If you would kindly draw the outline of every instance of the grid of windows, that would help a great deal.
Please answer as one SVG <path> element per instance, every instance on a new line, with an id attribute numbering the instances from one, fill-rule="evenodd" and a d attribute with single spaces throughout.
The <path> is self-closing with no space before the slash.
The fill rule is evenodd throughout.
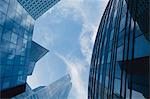
<path id="1" fill-rule="evenodd" d="M 17 86 L 25 85 L 27 77 L 27 76 L 32 74 L 34 67 L 36 62 L 48 52 L 49 51 L 38 44 L 32 41 L 33 30 L 34 28 L 34 23 L 35 21 L 30 15 L 20 4 L 17 0 L 1 0 L 0 3 L 0 95 L 1 93 L 0 97 L 5 98 L 11 97 L 13 95 L 8 96 L 6 95 L 5 97 L 5 93 L 6 91 L 10 93 L 9 91 L 13 91 L 12 93 L 14 93 L 14 95 L 16 95 L 15 92 L 18 93 L 17 92 Z M 12 88 L 16 88 L 16 90 L 15 89 Z M 35 52 L 37 53 L 32 53 Z"/>
<path id="2" fill-rule="evenodd" d="M 133 15 L 137 16 L 136 15 L 137 10 L 136 8 L 138 4 L 136 3 L 141 3 L 141 5 L 143 5 L 148 2 L 136 2 L 136 0 L 131 0 L 127 2 L 125 1 L 127 0 L 109 0 L 109 2 L 103 15 L 97 34 L 94 47 L 91 61 L 91 65 L 89 78 L 88 95 L 88 99 L 118 99 L 122 98 L 133 99 L 138 97 L 138 98 L 142 99 L 150 97 L 149 94 L 149 80 L 148 82 L 149 73 L 150 72 L 145 69 L 146 67 L 149 71 L 149 66 L 150 47 L 149 43 L 150 43 L 146 38 L 147 38 L 142 30 L 141 32 L 141 27 L 139 27 L 139 24 L 144 24 L 133 20 L 137 20 L 135 16 L 133 19 Z M 146 81 L 144 82 L 140 81 L 142 80 Z"/>
<path id="3" fill-rule="evenodd" d="M 26 70 L 30 67 L 26 66 L 28 65 L 26 58 L 29 57 L 30 45 L 33 31 L 34 21 L 34 20 L 24 9 L 16 0 L 1 0 L 0 3 L 0 67 L 1 69 L 0 80 L 1 78 L 0 83 L 1 83 L 0 90 L 5 90 L 5 89 L 14 87 L 25 83 L 26 81 L 26 76 L 27 78 Z"/>
<path id="4" fill-rule="evenodd" d="M 20 3 L 26 10 L 35 20 L 41 16 L 43 14 L 50 8 L 56 4 L 56 3 L 60 1 L 61 0 L 18 0 L 19 3 L 20 1 Z"/>

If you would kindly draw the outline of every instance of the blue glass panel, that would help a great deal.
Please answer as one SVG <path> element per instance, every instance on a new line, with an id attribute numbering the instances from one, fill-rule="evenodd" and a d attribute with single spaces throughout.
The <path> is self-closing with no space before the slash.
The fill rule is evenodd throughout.
<path id="1" fill-rule="evenodd" d="M 14 20 L 16 23 L 20 25 L 22 20 L 21 15 L 22 14 L 16 13 L 15 20 Z"/>
<path id="2" fill-rule="evenodd" d="M 139 27 L 139 26 L 136 22 L 136 26 L 135 29 L 136 27 L 135 33 L 135 37 L 139 36 L 139 35 L 143 34 Z"/>
<path id="3" fill-rule="evenodd" d="M 9 48 L 9 53 L 15 54 L 16 49 L 16 45 L 12 43 L 10 43 Z"/>
<path id="4" fill-rule="evenodd" d="M 121 46 L 117 48 L 117 61 L 121 61 L 123 57 L 123 46 Z"/>
<path id="5" fill-rule="evenodd" d="M 143 95 L 140 93 L 136 91 L 132 90 L 132 98 L 134 99 L 138 99 L 136 98 L 141 99 L 145 99 Z"/>
<path id="6" fill-rule="evenodd" d="M 12 72 L 13 66 L 8 66 L 10 65 L 6 66 L 5 67 L 5 76 L 8 76 L 6 77 L 11 76 Z"/>
<path id="7" fill-rule="evenodd" d="M 16 44 L 17 40 L 17 35 L 14 33 L 12 33 L 11 40 L 12 43 Z"/>
<path id="8" fill-rule="evenodd" d="M 148 42 L 142 34 L 140 37 L 139 35 L 139 37 L 135 39 L 135 45 L 134 56 L 135 58 L 147 56 L 150 56 L 150 47 L 149 40 Z"/>
<path id="9" fill-rule="evenodd" d="M 9 42 L 5 40 L 1 40 L 0 49 L 0 51 L 7 52 L 8 52 L 9 47 L 10 43 Z"/>
<path id="10" fill-rule="evenodd" d="M 121 32 L 125 27 L 126 19 L 125 15 L 121 20 L 120 24 L 120 28 L 119 32 Z"/>
<path id="11" fill-rule="evenodd" d="M 11 31 L 10 31 L 6 29 L 5 29 L 3 33 L 3 37 L 1 37 L 5 40 L 10 41 L 11 37 Z"/>
<path id="12" fill-rule="evenodd" d="M 10 6 L 13 4 L 11 4 L 8 9 L 8 14 L 6 15 L 10 17 L 8 18 L 14 19 L 16 13 L 15 12 L 15 6 Z M 14 0 L 10 0 L 12 1 Z"/>
<path id="13" fill-rule="evenodd" d="M 0 25 L 0 41 L 1 43 L 2 31 L 3 29 Z"/>
<path id="14" fill-rule="evenodd" d="M 0 25 L 2 25 L 3 27 L 5 19 L 5 14 L 0 11 Z"/>
<path id="15" fill-rule="evenodd" d="M 110 63 L 111 59 L 111 52 L 108 53 L 107 63 Z"/>
<path id="16" fill-rule="evenodd" d="M 8 3 L 7 3 L 3 0 L 1 0 L 0 3 L 0 11 L 6 14 L 7 13 Z"/>
<path id="17" fill-rule="evenodd" d="M 119 94 L 120 94 L 120 86 L 121 82 L 120 79 L 115 79 L 114 86 L 114 93 Z"/>
<path id="18" fill-rule="evenodd" d="M 122 45 L 123 45 L 124 40 L 125 28 L 123 31 L 119 33 L 118 42 L 118 46 L 117 44 L 118 47 Z"/>
<path id="19" fill-rule="evenodd" d="M 10 80 L 11 82 L 10 78 L 6 77 L 3 82 L 3 87 L 2 85 L 3 89 L 6 88 L 4 89 L 9 88 L 10 84 Z"/>
<path id="20" fill-rule="evenodd" d="M 9 29 L 10 30 L 14 29 L 13 28 L 13 22 L 14 24 L 13 20 L 8 17 L 7 16 L 5 23 L 5 28 Z"/>
<path id="21" fill-rule="evenodd" d="M 117 61 L 115 71 L 115 78 L 120 79 L 121 77 L 121 71 L 120 66 Z"/>

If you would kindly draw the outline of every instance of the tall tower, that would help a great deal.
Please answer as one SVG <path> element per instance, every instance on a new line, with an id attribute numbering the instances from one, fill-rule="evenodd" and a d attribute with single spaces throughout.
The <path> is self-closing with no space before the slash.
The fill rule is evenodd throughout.
<path id="1" fill-rule="evenodd" d="M 70 80 L 71 80 L 70 75 L 67 75 L 59 79 L 51 84 L 47 86 L 41 86 L 36 88 L 32 90 L 30 89 L 31 90 L 26 90 L 24 93 L 17 96 L 13 97 L 13 99 L 19 99 L 23 98 L 28 99 L 34 99 L 32 98 L 39 99 L 67 99 L 71 88 L 72 86 L 72 84 Z M 25 88 L 28 89 L 30 88 Z M 27 87 L 29 87 L 28 85 Z"/>
<path id="2" fill-rule="evenodd" d="M 26 81 L 28 75 L 31 75 L 34 68 L 36 62 L 48 52 L 49 51 L 35 42 L 31 40 L 33 39 L 32 38 L 35 20 L 44 13 L 55 4 L 60 0 L 0 0 L 0 98 L 9 98 L 25 91 Z"/>
<path id="3" fill-rule="evenodd" d="M 150 0 L 109 0 L 108 4 L 106 8 L 100 23 L 95 42 L 92 56 L 91 63 L 89 78 L 88 93 L 88 99 L 125 99 L 144 99 L 150 97 L 149 84 L 150 84 L 149 80 L 150 70 L 149 66 L 150 52 L 150 44 L 149 21 L 149 8 Z"/>

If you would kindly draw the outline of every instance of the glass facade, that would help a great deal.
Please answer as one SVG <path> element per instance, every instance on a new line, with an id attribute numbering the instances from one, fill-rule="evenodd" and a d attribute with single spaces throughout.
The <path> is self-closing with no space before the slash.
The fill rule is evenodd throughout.
<path id="1" fill-rule="evenodd" d="M 19 3 L 20 1 L 20 3 L 26 10 L 35 20 L 45 13 L 45 12 L 61 0 L 18 0 Z"/>
<path id="2" fill-rule="evenodd" d="M 144 24 L 142 20 L 145 16 L 144 17 L 145 13 L 149 13 L 147 8 L 145 9 L 150 2 L 147 0 L 109 0 L 108 4 L 103 15 L 97 34 L 95 42 L 92 56 L 91 63 L 89 78 L 88 95 L 88 99 L 123 99 L 143 99 L 148 98 L 150 97 L 149 92 L 149 72 L 149 62 L 150 50 L 149 33 L 147 33 L 147 25 L 149 26 L 149 24 L 148 24 L 142 26 L 142 24 Z M 143 12 L 139 13 L 141 9 L 142 6 L 145 12 Z"/>
<path id="3" fill-rule="evenodd" d="M 17 0 L 0 0 L 0 89 L 1 97 L 10 97 L 14 95 L 18 94 L 18 92 L 15 93 L 15 89 L 19 91 L 19 92 L 23 92 L 25 89 L 24 87 L 26 83 L 27 76 L 31 74 L 32 72 L 36 61 L 32 61 L 31 58 L 38 58 L 34 60 L 36 60 L 40 58 L 48 52 L 49 51 L 35 43 L 33 43 L 32 38 L 35 20 L 32 17 L 20 4 Z M 37 48 L 34 51 L 38 52 L 37 53 L 33 53 L 33 50 L 32 46 Z M 21 87 L 20 89 L 23 88 L 21 89 L 23 90 L 19 90 L 16 88 Z"/>
<path id="4" fill-rule="evenodd" d="M 70 75 L 67 75 L 58 80 L 48 86 L 44 87 L 46 86 L 41 86 L 32 90 L 33 91 L 29 90 L 25 91 L 24 93 L 14 97 L 11 99 L 18 99 L 22 98 L 29 99 L 67 99 L 69 93 L 72 86 L 72 83 L 69 81 L 71 80 Z"/>
<path id="5" fill-rule="evenodd" d="M 5 89 L 14 87 L 26 83 L 27 71 L 29 67 L 27 59 L 29 56 L 31 44 L 34 25 L 34 20 L 19 3 L 15 0 L 1 0 L 0 3 L 0 18 L 1 16 L 0 22 L 1 20 L 0 29 L 1 27 L 0 36 L 0 68 L 1 72 L 0 79 L 0 90 L 5 90 Z"/>

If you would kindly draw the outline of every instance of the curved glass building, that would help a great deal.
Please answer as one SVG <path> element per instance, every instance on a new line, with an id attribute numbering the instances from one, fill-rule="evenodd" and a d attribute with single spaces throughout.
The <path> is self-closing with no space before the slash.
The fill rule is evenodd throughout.
<path id="1" fill-rule="evenodd" d="M 149 83 L 150 72 L 149 63 L 150 57 L 149 59 L 150 53 L 150 43 L 149 20 L 149 8 L 150 0 L 109 0 L 108 4 L 102 17 L 97 34 L 93 51 L 92 55 L 90 71 L 89 77 L 88 94 L 88 99 L 145 99 L 150 98 L 149 89 L 150 88 Z"/>

